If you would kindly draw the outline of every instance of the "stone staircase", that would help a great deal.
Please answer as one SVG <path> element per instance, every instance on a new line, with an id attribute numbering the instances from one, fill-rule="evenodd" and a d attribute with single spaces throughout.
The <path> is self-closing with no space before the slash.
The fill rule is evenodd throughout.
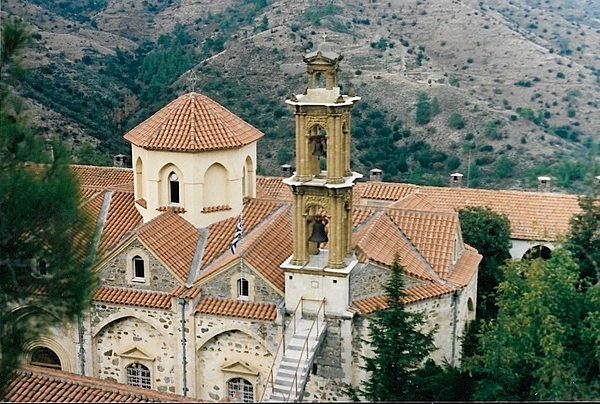
<path id="1" fill-rule="evenodd" d="M 327 324 L 322 315 L 314 318 L 305 318 L 299 313 L 298 317 L 292 317 L 285 336 L 275 358 L 272 370 L 266 384 L 261 402 L 284 402 L 301 401 L 311 368 L 317 351 L 324 337 Z"/>

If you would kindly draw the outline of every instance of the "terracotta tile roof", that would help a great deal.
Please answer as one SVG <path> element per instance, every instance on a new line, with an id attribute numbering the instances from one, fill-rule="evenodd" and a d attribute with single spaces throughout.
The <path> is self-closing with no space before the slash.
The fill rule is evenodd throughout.
<path id="1" fill-rule="evenodd" d="M 365 222 L 374 214 L 376 213 L 376 209 L 368 207 L 360 207 L 354 206 L 353 219 L 353 229 L 356 229 L 360 225 Z"/>
<path id="2" fill-rule="evenodd" d="M 148 149 L 156 149 L 182 151 L 197 151 L 236 148 L 252 143 L 262 137 L 263 133 L 238 117 L 216 102 L 201 94 L 192 92 L 182 95 L 167 105 L 127 133 L 124 138 L 136 146 Z"/>
<path id="3" fill-rule="evenodd" d="M 482 255 L 477 252 L 472 246 L 465 245 L 465 248 L 462 252 L 453 268 L 451 270 L 450 274 L 444 278 L 459 287 L 465 287 L 472 279 L 476 272 L 478 266 L 482 259 Z"/>
<path id="4" fill-rule="evenodd" d="M 102 379 L 89 377 L 52 369 L 33 366 L 24 366 L 8 386 L 6 396 L 7 402 L 88 402 L 92 403 L 105 402 L 197 402 L 200 400 L 169 393 L 165 393 Z"/>
<path id="5" fill-rule="evenodd" d="M 246 261 L 262 276 L 274 286 L 277 290 L 283 294 L 285 283 L 284 274 L 280 267 L 281 263 L 288 258 L 292 250 L 292 243 L 290 205 L 272 202 L 258 201 L 250 201 L 244 210 L 244 217 L 251 215 L 257 218 L 264 216 L 260 222 L 260 226 L 256 226 L 246 234 L 238 245 L 235 256 L 229 250 L 229 244 L 233 235 L 233 226 L 228 234 L 226 251 L 213 261 L 202 271 L 196 279 L 198 281 L 209 276 L 223 267 L 243 256 Z M 273 207 L 264 212 L 267 203 Z"/>
<path id="6" fill-rule="evenodd" d="M 114 191 L 112 193 L 107 217 L 104 225 L 100 244 L 98 250 L 98 256 L 112 249 L 126 234 L 137 226 L 142 223 L 142 217 L 135 207 L 133 201 L 134 199 L 133 192 L 120 192 Z"/>
<path id="7" fill-rule="evenodd" d="M 423 258 L 388 215 L 381 213 L 372 219 L 367 230 L 362 235 L 358 240 L 355 235 L 353 242 L 358 250 L 362 253 L 358 258 L 367 258 L 385 266 L 391 266 L 397 252 L 400 258 L 400 262 L 406 272 L 421 279 L 433 280 L 437 279 L 425 262 Z"/>
<path id="8" fill-rule="evenodd" d="M 419 193 L 415 192 L 391 204 L 390 207 L 401 209 L 411 210 L 426 211 L 439 211 L 431 201 L 428 197 Z"/>
<path id="9" fill-rule="evenodd" d="M 140 240 L 146 244 L 156 255 L 181 281 L 185 282 L 190 271 L 192 262 L 196 249 L 200 232 L 193 225 L 173 211 L 169 210 L 149 222 L 142 225 L 137 231 Z"/>
<path id="10" fill-rule="evenodd" d="M 259 303 L 224 299 L 210 298 L 201 299 L 196 308 L 196 312 L 205 314 L 230 317 L 239 317 L 257 320 L 274 321 L 277 316 L 277 305 L 268 303 Z"/>
<path id="11" fill-rule="evenodd" d="M 152 308 L 167 309 L 171 309 L 171 299 L 173 295 L 172 293 L 151 291 L 129 288 L 102 286 L 94 291 L 93 300 L 99 302 Z"/>
<path id="12" fill-rule="evenodd" d="M 457 233 L 459 224 L 457 213 L 443 213 L 423 212 L 395 209 L 386 209 L 387 213 L 401 230 L 405 233 L 408 238 L 435 270 L 439 274 L 444 277 L 451 262 Z"/>
<path id="13" fill-rule="evenodd" d="M 256 240 L 252 241 L 244 255 L 245 259 L 251 265 L 283 294 L 285 286 L 285 274 L 279 265 L 289 257 L 293 248 L 293 243 L 291 211 L 291 207 L 287 207 L 276 215 L 260 233 Z"/>
<path id="14" fill-rule="evenodd" d="M 448 209 L 456 209 L 466 206 L 487 206 L 496 212 L 506 214 L 510 221 L 512 238 L 528 240 L 540 240 L 555 241 L 558 235 L 566 234 L 569 228 L 569 221 L 573 214 L 581 211 L 576 195 L 557 194 L 546 192 L 504 191 L 457 188 L 422 187 L 421 191 L 432 196 L 437 206 Z"/>
<path id="15" fill-rule="evenodd" d="M 80 187 L 90 187 L 107 188 L 120 185 L 128 184 L 133 186 L 133 172 L 131 168 L 108 167 L 81 165 L 70 165 L 80 183 Z"/>
<path id="16" fill-rule="evenodd" d="M 378 200 L 397 201 L 412 193 L 427 195 L 438 211 L 455 211 L 466 206 L 486 206 L 497 212 L 506 214 L 511 224 L 511 236 L 515 239 L 547 241 L 555 241 L 558 235 L 566 234 L 569 228 L 569 222 L 572 215 L 581 211 L 576 195 L 559 194 L 547 192 L 539 192 L 461 188 L 439 187 L 379 182 L 358 183 L 355 188 L 363 200 Z"/>
<path id="17" fill-rule="evenodd" d="M 289 186 L 282 182 L 283 178 L 279 177 L 273 177 L 257 176 L 256 182 L 257 196 L 263 198 L 267 198 L 279 200 L 291 201 L 293 196 Z"/>
<path id="18" fill-rule="evenodd" d="M 355 189 L 362 199 L 366 199 L 396 201 L 414 192 L 416 185 L 384 182 L 369 182 L 363 183 L 357 183 Z"/>
<path id="19" fill-rule="evenodd" d="M 406 297 L 401 301 L 405 304 L 409 304 L 424 300 L 441 296 L 455 291 L 456 289 L 450 286 L 434 283 L 427 283 L 425 284 L 413 286 L 405 289 Z M 384 309 L 388 307 L 387 302 L 387 298 L 385 294 L 381 294 L 351 302 L 353 303 L 351 304 L 358 309 L 362 314 L 369 314 L 379 309 Z"/>
<path id="20" fill-rule="evenodd" d="M 208 236 L 204 248 L 201 267 L 205 268 L 212 264 L 215 259 L 225 252 L 229 251 L 230 246 L 238 220 L 238 217 L 231 218 L 212 224 L 208 228 Z M 243 234 L 240 246 L 242 249 L 247 243 L 246 237 L 251 233 L 256 226 L 262 223 L 265 219 L 276 211 L 281 206 L 281 202 L 260 200 L 249 200 L 244 206 L 242 213 L 243 217 Z"/>

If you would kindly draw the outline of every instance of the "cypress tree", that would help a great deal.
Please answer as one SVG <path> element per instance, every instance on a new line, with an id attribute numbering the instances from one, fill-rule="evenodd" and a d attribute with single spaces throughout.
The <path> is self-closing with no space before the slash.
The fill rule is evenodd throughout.
<path id="1" fill-rule="evenodd" d="M 402 273 L 403 269 L 396 254 L 391 270 L 391 276 L 385 287 L 388 306 L 376 311 L 370 320 L 369 329 L 371 339 L 370 344 L 375 355 L 365 358 L 365 369 L 370 372 L 370 376 L 361 387 L 360 393 L 369 400 L 376 401 L 398 401 L 413 400 L 418 398 L 419 384 L 419 371 L 425 359 L 434 350 L 433 339 L 434 330 L 423 332 L 424 313 L 409 311 L 404 303 L 406 295 Z"/>

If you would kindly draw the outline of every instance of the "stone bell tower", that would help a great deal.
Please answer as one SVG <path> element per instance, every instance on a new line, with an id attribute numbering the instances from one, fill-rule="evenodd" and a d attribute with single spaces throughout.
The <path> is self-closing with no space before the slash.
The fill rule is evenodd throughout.
<path id="1" fill-rule="evenodd" d="M 293 309 L 300 297 L 319 299 L 326 298 L 329 311 L 344 313 L 349 293 L 348 275 L 356 263 L 351 250 L 353 200 L 352 195 L 354 181 L 363 176 L 350 170 L 350 132 L 351 108 L 361 98 L 352 94 L 342 95 L 338 84 L 339 64 L 344 57 L 332 51 L 325 42 L 314 52 L 308 53 L 303 57 L 307 67 L 308 84 L 303 94 L 293 95 L 285 102 L 293 108 L 296 125 L 296 173 L 282 181 L 290 186 L 293 193 L 293 255 L 281 265 L 286 273 L 286 306 Z"/>

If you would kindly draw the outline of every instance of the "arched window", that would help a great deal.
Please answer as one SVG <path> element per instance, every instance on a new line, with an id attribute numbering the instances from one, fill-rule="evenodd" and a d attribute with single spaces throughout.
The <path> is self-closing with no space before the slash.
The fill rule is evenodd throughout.
<path id="1" fill-rule="evenodd" d="M 138 255 L 136 255 L 132 260 L 133 273 L 134 279 L 139 280 L 145 280 L 145 273 L 144 260 Z"/>
<path id="2" fill-rule="evenodd" d="M 250 382 L 242 378 L 233 378 L 228 383 L 228 394 L 230 398 L 236 396 L 238 402 L 247 402 L 249 403 L 254 402 L 253 386 Z"/>
<path id="3" fill-rule="evenodd" d="M 37 266 L 38 274 L 42 276 L 48 275 L 47 274 L 47 262 L 41 259 L 37 261 Z"/>
<path id="4" fill-rule="evenodd" d="M 150 370 L 145 366 L 138 363 L 134 363 L 126 367 L 126 383 L 130 385 L 151 389 L 151 377 Z"/>
<path id="5" fill-rule="evenodd" d="M 37 348 L 33 351 L 30 364 L 38 366 L 51 368 L 58 369 L 62 369 L 61 363 L 59 357 L 55 352 L 48 348 L 44 347 L 39 347 L 41 348 Z"/>
<path id="6" fill-rule="evenodd" d="M 170 203 L 175 204 L 181 203 L 180 202 L 180 198 L 179 179 L 176 173 L 172 171 L 169 175 L 169 199 Z"/>
<path id="7" fill-rule="evenodd" d="M 246 299 L 249 295 L 249 284 L 248 280 L 244 278 L 241 278 L 237 280 L 237 285 L 238 297 L 246 297 Z"/>

